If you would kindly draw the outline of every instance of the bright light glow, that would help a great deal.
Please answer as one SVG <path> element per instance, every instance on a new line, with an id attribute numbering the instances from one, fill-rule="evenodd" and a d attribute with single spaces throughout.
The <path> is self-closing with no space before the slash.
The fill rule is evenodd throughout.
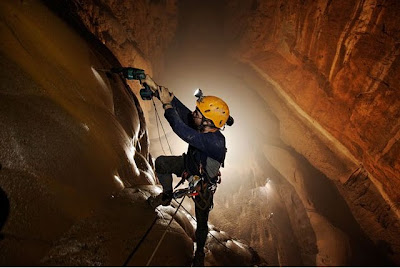
<path id="1" fill-rule="evenodd" d="M 272 218 L 274 214 L 274 213 L 271 212 L 268 216 L 268 220 Z"/>
<path id="2" fill-rule="evenodd" d="M 135 148 L 133 140 L 131 140 L 131 144 L 125 147 L 124 148 L 127 158 L 133 169 L 136 175 L 138 175 L 141 173 L 136 165 L 136 161 L 135 163 L 134 157 L 136 152 L 136 148 Z"/>
<path id="3" fill-rule="evenodd" d="M 134 146 L 128 146 L 124 148 L 126 149 L 125 150 L 127 157 L 131 164 L 135 164 L 136 166 L 135 160 L 134 162 L 134 158 L 136 151 L 136 150 Z"/>
<path id="4" fill-rule="evenodd" d="M 181 49 L 171 50 L 165 68 L 156 80 L 159 83 L 165 85 L 173 91 L 175 96 L 192 111 L 196 108 L 196 100 L 192 94 L 197 94 L 197 89 L 201 89 L 206 96 L 217 96 L 228 104 L 231 116 L 236 120 L 232 126 L 227 126 L 222 133 L 226 139 L 227 154 L 225 161 L 225 166 L 222 170 L 222 182 L 217 192 L 225 194 L 240 188 L 244 178 L 249 179 L 256 175 L 257 182 L 266 182 L 262 176 L 264 167 L 260 166 L 264 160 L 263 145 L 275 142 L 276 135 L 279 131 L 279 125 L 265 101 L 266 95 L 260 94 L 258 89 L 262 87 L 268 93 L 269 85 L 252 75 L 252 71 L 245 68 L 240 64 L 225 57 L 225 50 L 220 50 L 221 47 L 214 42 L 205 42 L 211 46 L 201 49 L 192 49 L 197 46 L 198 38 L 192 39 L 197 41 L 193 44 L 187 44 Z M 180 155 L 187 150 L 188 145 L 173 133 L 168 123 L 160 113 L 174 155 Z M 163 154 L 158 138 L 155 115 L 150 121 L 149 129 L 151 141 L 151 152 L 154 157 Z M 268 188 L 263 186 L 262 190 L 266 195 Z M 206 36 L 202 41 L 207 40 Z M 223 41 L 219 44 L 224 45 Z"/>
<path id="5" fill-rule="evenodd" d="M 267 196 L 268 196 L 268 194 L 271 188 L 269 184 L 267 183 L 266 182 L 265 186 L 263 186 L 259 187 L 259 190 L 262 195 Z"/>
<path id="6" fill-rule="evenodd" d="M 122 187 L 120 188 L 124 188 L 124 185 L 122 181 L 119 177 L 120 176 L 114 175 L 114 178 L 117 183 L 118 184 Z"/>
<path id="7" fill-rule="evenodd" d="M 198 98 L 200 98 L 204 95 L 203 94 L 200 88 L 197 88 L 194 93 L 194 96 Z"/>
<path id="8" fill-rule="evenodd" d="M 81 125 L 88 133 L 90 129 L 89 128 L 87 125 L 88 124 L 82 123 L 81 124 Z"/>

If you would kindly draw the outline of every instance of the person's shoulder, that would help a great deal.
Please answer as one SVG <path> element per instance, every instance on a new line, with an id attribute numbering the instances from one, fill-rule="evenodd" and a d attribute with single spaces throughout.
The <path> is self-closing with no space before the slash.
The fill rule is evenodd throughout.
<path id="1" fill-rule="evenodd" d="M 211 134 L 213 136 L 218 139 L 225 139 L 225 137 L 222 133 L 222 132 L 218 130 L 219 131 L 211 132 L 210 132 L 206 134 Z"/>

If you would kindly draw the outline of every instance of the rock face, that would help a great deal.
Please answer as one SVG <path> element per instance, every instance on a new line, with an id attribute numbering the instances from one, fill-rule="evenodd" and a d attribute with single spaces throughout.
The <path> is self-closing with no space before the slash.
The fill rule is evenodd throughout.
<path id="1" fill-rule="evenodd" d="M 122 77 L 116 74 L 96 70 L 121 65 L 111 52 L 93 36 L 83 29 L 78 33 L 59 18 L 40 2 L 32 0 L 20 2 L 4 1 L 0 2 L 0 71 L 0 199 L 1 203 L 0 228 L 0 265 L 5 266 L 35 266 L 39 265 L 88 266 L 120 266 L 124 264 L 140 266 L 146 265 L 175 210 L 171 207 L 151 209 L 145 201 L 148 197 L 159 193 L 149 150 L 149 142 L 144 115 L 138 100 Z M 190 266 L 193 252 L 194 226 L 185 212 L 178 213 L 150 266 Z M 227 256 L 246 266 L 260 264 L 261 260 L 251 248 L 216 230 L 212 230 L 226 248 L 216 246 L 214 240 L 208 243 L 207 262 L 223 266 L 225 261 L 212 256 L 222 254 L 227 247 L 231 251 Z M 151 225 L 151 232 L 135 254 L 130 255 Z"/>
<path id="2" fill-rule="evenodd" d="M 97 36 L 102 43 L 106 45 L 121 62 L 122 66 L 135 66 L 139 68 L 143 68 L 150 74 L 153 66 L 160 68 L 163 57 L 163 53 L 170 43 L 175 34 L 177 22 L 177 5 L 176 0 L 158 1 L 121 1 L 107 0 L 105 1 L 65 1 L 69 6 L 70 10 L 86 27 L 91 32 Z"/>
<path id="3" fill-rule="evenodd" d="M 171 43 L 176 31 L 178 9 L 176 0 L 156 1 L 138 0 L 140 1 L 85 1 L 65 0 L 49 1 L 45 0 L 47 4 L 52 6 L 62 14 L 68 17 L 72 17 L 86 28 L 92 33 L 116 56 L 123 66 L 130 66 L 143 69 L 149 74 L 158 73 L 162 71 L 164 59 L 163 53 Z M 151 102 L 142 101 L 139 97 L 139 101 L 143 110 L 149 128 L 153 129 L 154 115 L 152 112 L 153 107 Z M 128 80 L 128 84 L 135 93 L 139 93 L 141 86 L 136 82 Z M 154 132 L 149 132 L 150 140 L 155 138 Z"/>
<path id="4" fill-rule="evenodd" d="M 74 31 L 36 0 L 18 2 L 6 1 L 1 2 L 0 90 L 0 263 L 4 265 L 38 265 L 85 266 L 146 265 L 174 211 L 173 206 L 151 210 L 144 201 L 149 195 L 158 193 L 149 146 L 149 131 L 157 133 L 147 120 L 151 105 L 135 98 L 139 88 L 138 82 L 126 82 L 118 75 L 95 70 L 123 65 L 143 68 L 148 73 L 160 73 L 167 85 L 182 93 L 194 87 L 193 81 L 208 89 L 216 87 L 229 104 L 237 123 L 227 131 L 228 156 L 210 220 L 213 224 L 207 245 L 206 265 L 244 266 L 269 264 L 274 266 L 391 265 L 400 263 L 399 184 L 399 132 L 400 96 L 396 90 L 399 86 L 399 4 L 396 0 L 384 1 L 361 0 L 347 1 L 252 1 L 242 0 L 224 1 L 87 1 L 43 1 L 75 26 Z M 195 222 L 186 212 L 180 211 L 150 265 L 182 266 L 191 264 Z M 167 48 L 175 50 L 167 56 L 172 63 L 162 68 L 163 56 Z M 151 232 L 135 253 L 128 258 L 150 226 Z M 185 78 L 185 90 L 179 91 Z M 226 50 L 232 58 L 224 57 Z M 235 138 L 232 132 L 242 133 Z M 228 233 L 240 239 L 232 239 Z"/>
<path id="5" fill-rule="evenodd" d="M 385 254 L 398 264 L 400 260 L 400 249 L 398 245 L 400 197 L 399 185 L 400 163 L 399 133 L 400 129 L 400 96 L 396 90 L 399 86 L 400 51 L 398 27 L 400 20 L 397 14 L 400 9 L 400 3 L 396 1 L 255 1 L 226 1 L 225 33 L 232 46 L 230 53 L 253 68 L 267 83 L 271 83 L 282 104 L 298 116 L 296 121 L 289 121 L 282 107 L 275 105 L 262 89 L 258 90 L 280 121 L 281 138 L 337 184 L 339 190 L 346 200 L 354 216 L 365 232 L 377 245 L 383 245 Z"/>

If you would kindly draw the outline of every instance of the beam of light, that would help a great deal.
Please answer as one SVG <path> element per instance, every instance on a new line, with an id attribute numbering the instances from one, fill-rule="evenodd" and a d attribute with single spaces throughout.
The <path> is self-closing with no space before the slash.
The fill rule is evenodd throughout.
<path id="1" fill-rule="evenodd" d="M 124 188 L 125 187 L 123 182 L 122 181 L 119 177 L 120 176 L 114 175 L 114 179 L 117 184 L 120 185 L 121 188 Z"/>
<path id="2" fill-rule="evenodd" d="M 96 79 L 104 90 L 108 90 L 108 87 L 104 80 L 97 70 L 92 66 L 91 65 L 91 69 Z"/>
<path id="3" fill-rule="evenodd" d="M 130 144 L 124 147 L 124 150 L 128 160 L 132 167 L 135 174 L 138 175 L 140 174 L 140 172 L 136 164 L 134 157 L 136 153 L 136 149 L 134 145 L 134 141 L 132 139 L 130 143 Z"/>

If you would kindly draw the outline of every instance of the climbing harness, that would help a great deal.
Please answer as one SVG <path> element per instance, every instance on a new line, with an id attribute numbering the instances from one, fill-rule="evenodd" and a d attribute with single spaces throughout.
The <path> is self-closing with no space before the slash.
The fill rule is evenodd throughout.
<path id="1" fill-rule="evenodd" d="M 196 196 L 199 194 L 197 190 L 197 189 L 200 185 L 198 184 L 201 183 L 202 179 L 200 176 L 196 175 L 193 175 L 188 178 L 184 177 L 183 178 L 189 182 L 189 186 L 186 188 L 174 190 L 173 197 L 176 198 L 180 198 L 184 196 L 189 196 L 191 197 Z M 176 189 L 182 182 L 182 180 L 181 180 L 174 189 Z"/>

